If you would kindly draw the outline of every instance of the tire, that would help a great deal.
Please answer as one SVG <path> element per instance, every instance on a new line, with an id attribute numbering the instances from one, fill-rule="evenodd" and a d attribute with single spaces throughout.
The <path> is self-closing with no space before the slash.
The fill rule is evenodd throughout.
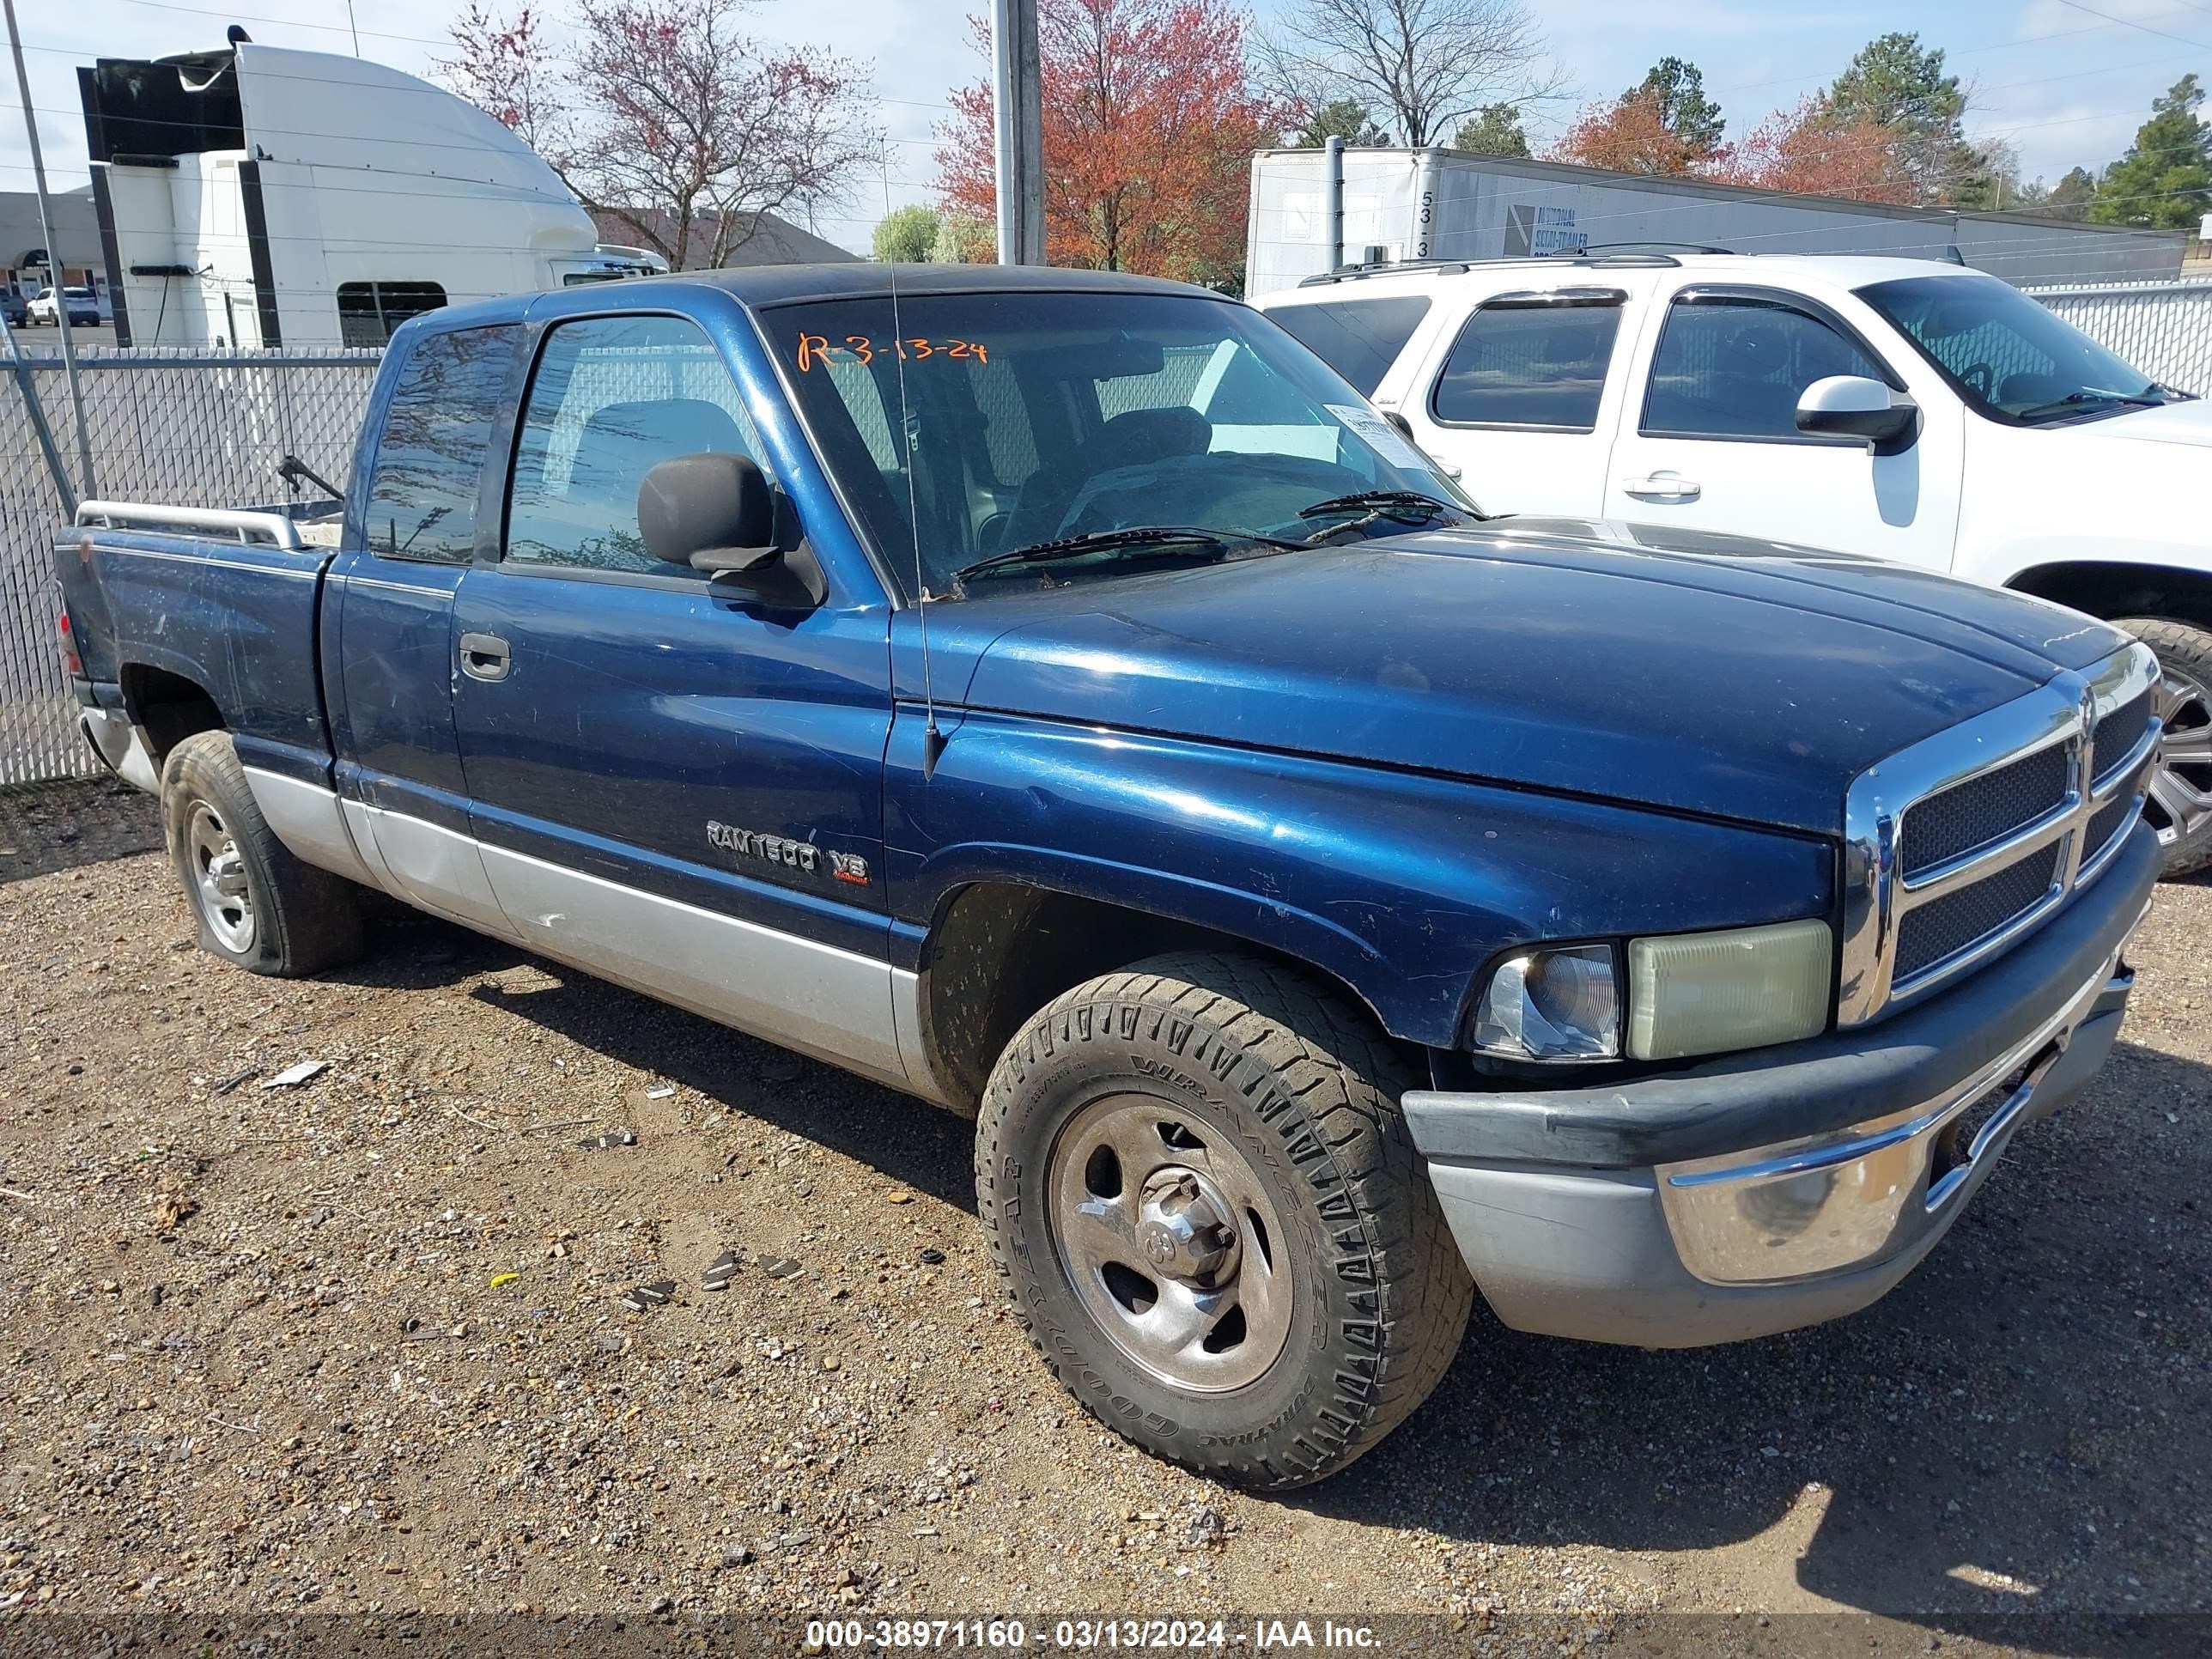
<path id="1" fill-rule="evenodd" d="M 161 799 L 166 844 L 197 923 L 199 944 L 211 953 L 252 972 L 278 977 L 301 977 L 356 959 L 362 951 L 362 929 L 357 889 L 343 878 L 302 862 L 277 839 L 262 817 L 228 733 L 214 730 L 187 737 L 173 748 L 163 768 Z"/>
<path id="2" fill-rule="evenodd" d="M 1238 1486 L 1284 1490 L 1331 1476 L 1373 1447 L 1427 1398 L 1455 1355 L 1474 1288 L 1395 1103 L 1413 1076 L 1380 1031 L 1332 991 L 1287 969 L 1235 955 L 1191 953 L 1157 957 L 1082 984 L 1054 1000 L 1016 1034 L 991 1073 L 978 1118 L 976 1161 L 979 1218 L 1003 1285 L 1033 1344 L 1063 1385 L 1106 1424 L 1152 1453 Z"/>
<path id="3" fill-rule="evenodd" d="M 2148 644 L 2159 658 L 2162 675 L 2155 708 L 2168 727 L 2161 735 L 2144 809 L 2145 816 L 2158 830 L 2163 854 L 2161 878 L 2171 880 L 2212 867 L 2212 631 L 2171 617 L 2130 617 L 2113 623 Z"/>

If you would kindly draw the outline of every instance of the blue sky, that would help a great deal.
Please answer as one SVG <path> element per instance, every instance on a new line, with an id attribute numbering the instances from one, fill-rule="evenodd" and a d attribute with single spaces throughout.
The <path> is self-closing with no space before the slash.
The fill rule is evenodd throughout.
<path id="1" fill-rule="evenodd" d="M 1535 6 L 1555 61 L 1583 100 L 1613 96 L 1669 52 L 1696 63 L 1735 132 L 1826 82 L 1863 42 L 1890 29 L 1913 30 L 1943 48 L 1975 90 L 1969 131 L 2005 137 L 2019 151 L 2026 174 L 2054 179 L 2075 162 L 2100 166 L 2120 155 L 2155 96 L 2190 68 L 2212 76 L 2212 0 L 1954 0 L 1947 5 L 1812 3 L 1798 9 L 1748 0 L 1555 0 Z M 828 15 L 837 19 L 837 49 L 870 62 L 895 160 L 883 178 L 817 223 L 830 239 L 860 248 L 885 204 L 927 198 L 933 171 L 930 134 L 950 87 L 979 77 L 982 64 L 969 48 L 962 0 L 836 0 L 833 7 L 772 0 L 757 13 L 763 33 L 803 44 Z M 18 9 L 52 181 L 63 187 L 84 182 L 83 145 L 73 69 L 96 55 L 149 56 L 219 43 L 230 20 L 270 44 L 350 52 L 345 0 L 242 0 L 240 10 L 142 0 L 19 0 Z M 453 6 L 433 0 L 355 0 L 362 53 L 420 74 L 439 53 Z M 28 188 L 27 152 L 10 78 L 0 118 L 0 189 Z M 1539 140 L 1572 113 L 1572 98 L 1535 123 Z M 1263 21 L 1280 0 L 1261 0 Z"/>

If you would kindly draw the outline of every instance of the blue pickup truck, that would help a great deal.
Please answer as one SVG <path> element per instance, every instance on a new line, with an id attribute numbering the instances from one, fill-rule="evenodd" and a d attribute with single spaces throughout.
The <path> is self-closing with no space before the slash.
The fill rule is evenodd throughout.
<path id="1" fill-rule="evenodd" d="M 1237 1482 L 1287 1487 L 1341 1468 L 1416 1407 L 1453 1358 L 1477 1291 L 1509 1326 L 1594 1340 L 1674 1346 L 1745 1339 L 1855 1311 L 1886 1292 L 1936 1245 L 2017 1132 L 2078 1095 L 2115 1040 L 2159 857 L 2137 811 L 2157 734 L 2151 653 L 2105 624 L 2029 598 L 1775 544 L 1686 536 L 1662 546 L 1592 524 L 1489 518 L 1330 370 L 1254 310 L 1184 286 L 1076 271 L 857 265 L 626 283 L 433 312 L 394 335 L 342 505 L 237 513 L 89 501 L 58 540 L 67 663 L 97 752 L 161 799 L 169 848 L 204 947 L 248 971 L 305 975 L 360 950 L 362 890 L 374 890 L 973 1116 L 979 1217 L 1009 1295 L 1047 1364 L 1099 1417 L 1151 1450 Z"/>

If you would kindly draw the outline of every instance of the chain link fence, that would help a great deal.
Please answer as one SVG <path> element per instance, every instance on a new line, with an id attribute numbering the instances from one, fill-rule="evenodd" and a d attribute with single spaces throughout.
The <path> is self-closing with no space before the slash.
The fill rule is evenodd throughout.
<path id="1" fill-rule="evenodd" d="M 2200 395 L 2212 395 L 2212 278 L 2028 289 L 2033 297 L 2156 381 Z"/>
<path id="2" fill-rule="evenodd" d="M 286 455 L 342 486 L 381 353 L 377 349 L 210 354 L 187 349 L 94 349 L 80 355 L 80 372 L 99 495 L 214 507 L 258 504 L 320 493 L 312 483 L 286 483 L 277 469 Z M 56 624 L 60 602 L 52 545 L 64 510 L 33 416 L 41 411 L 60 461 L 77 488 L 76 424 L 58 357 L 0 355 L 0 785 L 88 774 L 98 769 L 75 732 L 75 709 L 59 668 Z M 2030 290 L 2037 299 L 2159 381 L 2212 396 L 2212 279 L 2187 280 Z"/>
<path id="3" fill-rule="evenodd" d="M 201 507 L 235 507 L 317 496 L 321 489 L 304 481 L 288 485 L 277 468 L 288 454 L 342 488 L 381 350 L 228 353 L 161 349 L 92 349 L 78 356 L 97 495 L 108 500 L 139 500 Z M 61 599 L 52 549 L 65 509 L 37 427 L 41 413 L 61 464 L 81 494 L 76 423 L 58 357 L 0 355 L 0 785 L 82 775 L 99 769 L 76 732 L 75 708 L 60 669 L 57 624 Z"/>

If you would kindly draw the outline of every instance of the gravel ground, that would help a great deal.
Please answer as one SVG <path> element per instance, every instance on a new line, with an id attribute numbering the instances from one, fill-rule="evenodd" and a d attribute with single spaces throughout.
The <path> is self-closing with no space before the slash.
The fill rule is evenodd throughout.
<path id="1" fill-rule="evenodd" d="M 1717 1613 L 1707 1646 L 1846 1630 L 1852 1651 L 2044 1642 L 2006 1619 L 2205 1613 L 2212 1525 L 2212 1271 L 2202 1123 L 2212 1083 L 2212 886 L 2165 888 L 2135 955 L 2142 976 L 2125 1039 L 2087 1099 L 2024 1139 L 1933 1259 L 1875 1310 L 1831 1327 L 1728 1350 L 1664 1353 L 1595 1348 L 1510 1334 L 1479 1307 L 1459 1361 L 1425 1409 L 1346 1476 L 1290 1497 L 1249 1498 L 1139 1455 L 1060 1395 L 1004 1312 L 973 1224 L 967 1126 L 884 1090 L 471 935 L 395 914 L 364 965 L 307 983 L 251 979 L 195 950 L 148 800 L 87 785 L 0 799 L 0 1069 L 15 1103 L 0 1139 L 0 1605 L 63 1611 L 622 1609 L 638 1613 L 1445 1613 L 1478 1631 L 1533 1613 L 1569 1617 L 1553 1634 L 1605 1638 L 1680 1612 Z M 2051 1642 L 2064 1651 L 2146 1651 L 2136 1631 Z M 704 1292 L 700 1271 L 725 1247 L 745 1258 L 726 1292 Z M 633 1313 L 622 1293 L 658 1279 L 676 1282 L 668 1304 Z M 297 1087 L 264 1086 L 302 1060 L 325 1067 Z"/>

